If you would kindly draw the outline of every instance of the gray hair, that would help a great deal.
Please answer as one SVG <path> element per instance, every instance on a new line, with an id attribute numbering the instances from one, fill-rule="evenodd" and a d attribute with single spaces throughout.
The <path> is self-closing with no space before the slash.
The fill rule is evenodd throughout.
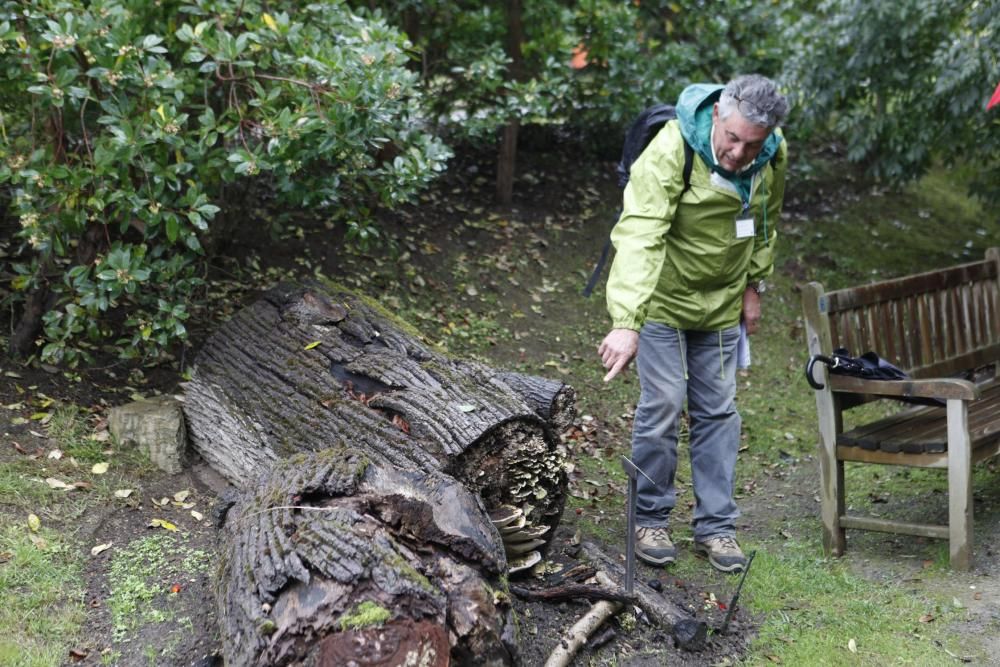
<path id="1" fill-rule="evenodd" d="M 750 74 L 737 77 L 728 83 L 722 91 L 719 101 L 719 116 L 724 119 L 728 117 L 734 109 L 738 109 L 741 115 L 749 122 L 763 127 L 774 128 L 783 121 L 787 114 L 789 106 L 785 97 L 779 93 L 774 82 L 766 77 L 756 74 Z"/>

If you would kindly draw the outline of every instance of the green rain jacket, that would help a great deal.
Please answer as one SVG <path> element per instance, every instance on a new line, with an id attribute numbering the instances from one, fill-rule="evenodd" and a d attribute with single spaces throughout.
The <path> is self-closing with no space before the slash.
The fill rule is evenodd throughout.
<path id="1" fill-rule="evenodd" d="M 742 296 L 747 285 L 772 274 L 776 228 L 783 201 L 788 151 L 779 128 L 769 135 L 756 159 L 749 168 L 736 176 L 716 166 L 716 174 L 709 167 L 713 162 L 710 140 L 712 109 L 724 86 L 696 84 L 684 89 L 677 103 L 677 118 L 663 127 L 631 167 L 630 180 L 624 192 L 623 213 L 610 235 L 616 251 L 607 285 L 607 304 L 614 328 L 640 329 L 647 320 L 682 329 L 714 331 L 738 325 L 742 310 Z M 695 152 L 689 189 L 683 194 L 684 138 Z M 754 217 L 754 236 L 736 238 L 736 218 Z"/>

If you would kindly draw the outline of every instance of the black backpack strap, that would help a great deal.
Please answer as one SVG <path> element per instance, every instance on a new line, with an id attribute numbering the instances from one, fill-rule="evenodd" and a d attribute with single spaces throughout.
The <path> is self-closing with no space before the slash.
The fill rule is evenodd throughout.
<path id="1" fill-rule="evenodd" d="M 684 146 L 684 155 L 683 178 L 684 187 L 681 192 L 681 198 L 685 194 L 690 187 L 691 173 L 692 175 L 694 153 L 693 149 L 685 139 L 682 139 Z"/>
<path id="2" fill-rule="evenodd" d="M 611 245 L 610 232 L 604 245 L 600 256 L 582 293 L 584 297 L 589 298 L 599 280 L 610 253 Z M 693 166 L 694 151 L 688 142 L 684 139 L 684 164 L 682 172 L 684 186 L 679 197 L 683 197 L 690 187 L 690 182 Z M 618 214 L 614 219 L 611 226 L 614 227 L 623 212 L 620 208 Z"/>

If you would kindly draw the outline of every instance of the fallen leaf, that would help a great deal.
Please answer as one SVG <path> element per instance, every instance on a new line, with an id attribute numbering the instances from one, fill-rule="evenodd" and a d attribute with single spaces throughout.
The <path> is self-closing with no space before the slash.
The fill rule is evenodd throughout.
<path id="1" fill-rule="evenodd" d="M 28 536 L 30 540 L 36 548 L 43 551 L 48 549 L 48 542 L 43 538 L 39 536 L 33 534 Z"/>
<path id="2" fill-rule="evenodd" d="M 91 469 L 91 473 L 98 475 L 105 474 L 108 470 L 109 466 L 109 462 L 100 462 L 94 464 Z"/>
<path id="3" fill-rule="evenodd" d="M 952 603 L 955 608 L 959 608 L 959 609 L 964 607 L 963 603 L 957 597 L 953 597 L 953 599 Z"/>
<path id="4" fill-rule="evenodd" d="M 321 344 L 322 341 L 314 341 L 304 346 L 303 350 L 309 350 L 313 349 Z"/>
<path id="5" fill-rule="evenodd" d="M 197 521 L 202 521 L 204 517 L 200 512 L 193 510 L 189 514 Z"/>
<path id="6" fill-rule="evenodd" d="M 181 585 L 176 583 L 171 586 L 170 591 L 173 594 L 177 594 L 181 592 Z"/>
<path id="7" fill-rule="evenodd" d="M 848 649 L 853 653 L 857 653 L 857 647 L 856 642 L 854 638 L 851 638 L 848 643 Z"/>
<path id="8" fill-rule="evenodd" d="M 925 613 L 919 618 L 919 622 L 924 623 L 929 623 L 935 621 L 935 616 L 929 613 Z"/>
<path id="9" fill-rule="evenodd" d="M 458 406 L 459 410 L 466 413 L 471 412 L 476 410 L 476 406 L 469 404 L 463 404 Z"/>
<path id="10" fill-rule="evenodd" d="M 69 650 L 69 656 L 74 662 L 78 662 L 83 660 L 90 654 L 84 649 L 78 649 L 74 648 Z"/>
<path id="11" fill-rule="evenodd" d="M 175 493 L 173 497 L 175 501 L 179 503 L 183 503 L 187 499 L 190 494 L 190 490 L 186 489 Z"/>
<path id="12" fill-rule="evenodd" d="M 133 493 L 133 489 L 119 489 L 114 491 L 114 496 L 118 498 L 123 498 L 121 499 L 127 498 Z"/>
<path id="13" fill-rule="evenodd" d="M 169 531 L 175 532 L 178 531 L 177 526 L 170 522 L 162 519 L 153 518 L 149 524 L 149 527 L 159 527 Z"/>
<path id="14" fill-rule="evenodd" d="M 105 442 L 110 438 L 110 434 L 108 430 L 102 430 L 92 435 L 91 438 L 92 440 L 100 442 Z"/>
<path id="15" fill-rule="evenodd" d="M 63 454 L 62 450 L 57 449 L 53 449 L 48 453 L 47 458 L 49 459 L 58 460 L 62 458 Z"/>
<path id="16" fill-rule="evenodd" d="M 158 507 L 162 507 L 166 505 L 170 502 L 170 498 L 164 497 L 158 500 L 156 499 L 151 499 L 151 502 Z"/>
<path id="17" fill-rule="evenodd" d="M 52 489 L 67 489 L 71 488 L 70 485 L 58 479 L 54 478 L 46 478 L 45 481 Z"/>
<path id="18" fill-rule="evenodd" d="M 91 555 L 96 556 L 110 548 L 114 542 L 109 542 L 107 543 L 101 544 L 94 546 L 91 550 Z"/>
<path id="19" fill-rule="evenodd" d="M 41 522 L 39 518 L 36 514 L 32 513 L 28 517 L 27 522 L 29 529 L 33 532 L 37 532 L 41 526 Z"/>

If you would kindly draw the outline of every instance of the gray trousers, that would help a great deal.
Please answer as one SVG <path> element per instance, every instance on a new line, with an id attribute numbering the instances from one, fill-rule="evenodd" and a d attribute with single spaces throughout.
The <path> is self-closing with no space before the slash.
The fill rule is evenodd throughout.
<path id="1" fill-rule="evenodd" d="M 649 322 L 640 331 L 637 366 L 640 383 L 640 398 L 633 425 L 632 455 L 634 463 L 657 482 L 656 486 L 639 474 L 637 486 L 637 525 L 641 527 L 667 526 L 669 514 L 676 504 L 675 480 L 679 417 L 686 397 L 690 424 L 690 456 L 696 505 L 692 519 L 695 540 L 702 540 L 715 535 L 735 533 L 734 521 L 739 515 L 733 496 L 735 467 L 740 440 L 741 422 L 735 403 L 736 348 L 739 336 L 739 326 L 712 332 L 678 330 L 663 324 Z"/>

